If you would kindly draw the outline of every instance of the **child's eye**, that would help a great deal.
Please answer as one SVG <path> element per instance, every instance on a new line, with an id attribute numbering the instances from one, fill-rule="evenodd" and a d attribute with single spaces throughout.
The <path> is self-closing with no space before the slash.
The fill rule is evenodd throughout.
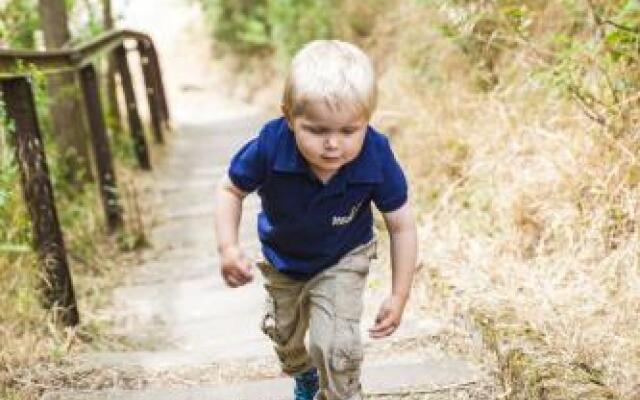
<path id="1" fill-rule="evenodd" d="M 313 134 L 320 134 L 322 133 L 322 129 L 318 127 L 314 126 L 307 125 L 303 125 L 302 128 L 307 131 Z"/>
<path id="2" fill-rule="evenodd" d="M 313 127 L 308 129 L 312 134 L 320 135 L 325 134 L 329 131 L 328 130 L 324 128 Z"/>

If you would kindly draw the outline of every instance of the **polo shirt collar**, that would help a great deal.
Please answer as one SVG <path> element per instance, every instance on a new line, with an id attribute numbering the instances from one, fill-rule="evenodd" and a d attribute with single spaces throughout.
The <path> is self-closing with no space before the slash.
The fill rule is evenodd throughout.
<path id="1" fill-rule="evenodd" d="M 347 178 L 349 182 L 356 183 L 377 183 L 382 182 L 383 178 L 382 171 L 382 166 L 376 151 L 373 141 L 374 132 L 372 127 L 368 126 L 364 142 L 360 153 L 357 158 L 345 166 L 348 170 Z"/>
<path id="2" fill-rule="evenodd" d="M 289 128 L 285 119 L 283 117 L 282 125 L 283 123 L 282 129 L 284 130 L 282 137 L 276 150 L 274 166 L 273 169 L 279 172 L 306 173 L 308 170 L 306 162 L 298 150 L 295 141 L 293 133 Z"/>
<path id="3" fill-rule="evenodd" d="M 350 163 L 344 166 L 346 179 L 350 183 L 378 183 L 383 180 L 382 171 L 382 166 L 377 156 L 373 140 L 374 130 L 369 126 L 366 133 L 362 149 L 358 157 Z M 284 133 L 276 152 L 274 166 L 274 170 L 279 172 L 302 173 L 309 173 L 309 169 L 307 163 L 298 150 L 295 141 L 293 133 L 289 128 L 286 119 L 283 123 Z"/>

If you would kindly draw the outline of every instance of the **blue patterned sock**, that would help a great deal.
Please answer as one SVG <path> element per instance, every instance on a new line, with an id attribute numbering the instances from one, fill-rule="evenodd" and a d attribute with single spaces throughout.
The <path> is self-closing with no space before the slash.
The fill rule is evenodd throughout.
<path id="1" fill-rule="evenodd" d="M 319 381 L 317 369 L 314 367 L 308 371 L 294 376 L 295 381 L 294 396 L 294 400 L 313 400 L 313 398 L 319 389 Z"/>

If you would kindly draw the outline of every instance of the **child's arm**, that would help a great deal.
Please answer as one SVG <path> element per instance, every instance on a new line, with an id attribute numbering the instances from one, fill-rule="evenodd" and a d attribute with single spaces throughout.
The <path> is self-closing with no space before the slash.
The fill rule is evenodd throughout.
<path id="1" fill-rule="evenodd" d="M 215 227 L 218 251 L 220 258 L 222 276 L 228 286 L 233 287 L 237 287 L 245 284 L 249 282 L 254 278 L 250 270 L 250 265 L 240 250 L 238 243 L 238 233 L 242 210 L 242 202 L 247 194 L 235 186 L 226 175 L 218 185 L 214 215 L 215 215 Z"/>
<path id="2" fill-rule="evenodd" d="M 391 335 L 399 326 L 405 305 L 408 299 L 414 274 L 416 269 L 417 249 L 417 235 L 415 221 L 408 202 L 397 210 L 389 213 L 382 213 L 390 238 L 391 261 L 392 267 L 392 293 L 383 303 L 376 318 L 375 325 L 369 330 L 371 338 L 381 338 Z"/>

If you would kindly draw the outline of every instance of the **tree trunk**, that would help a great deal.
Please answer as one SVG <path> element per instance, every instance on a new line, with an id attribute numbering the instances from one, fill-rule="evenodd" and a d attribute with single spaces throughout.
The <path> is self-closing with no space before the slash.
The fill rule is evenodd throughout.
<path id="1" fill-rule="evenodd" d="M 75 72 L 66 72 L 48 76 L 49 111 L 55 138 L 66 165 L 67 177 L 70 182 L 78 184 L 92 179 L 87 137 L 77 83 Z M 39 11 L 46 49 L 50 50 L 63 48 L 70 40 L 65 4 L 65 0 L 39 0 Z"/>
<path id="2" fill-rule="evenodd" d="M 106 82 L 108 101 L 108 126 L 118 132 L 122 132 L 122 124 L 120 112 L 118 105 L 117 94 L 117 86 L 115 78 L 116 72 L 116 62 L 113 53 L 108 56 L 107 62 L 108 64 L 106 78 Z M 114 22 L 112 14 L 112 4 L 111 0 L 103 0 L 103 19 L 105 30 L 110 30 L 114 28 Z"/>

